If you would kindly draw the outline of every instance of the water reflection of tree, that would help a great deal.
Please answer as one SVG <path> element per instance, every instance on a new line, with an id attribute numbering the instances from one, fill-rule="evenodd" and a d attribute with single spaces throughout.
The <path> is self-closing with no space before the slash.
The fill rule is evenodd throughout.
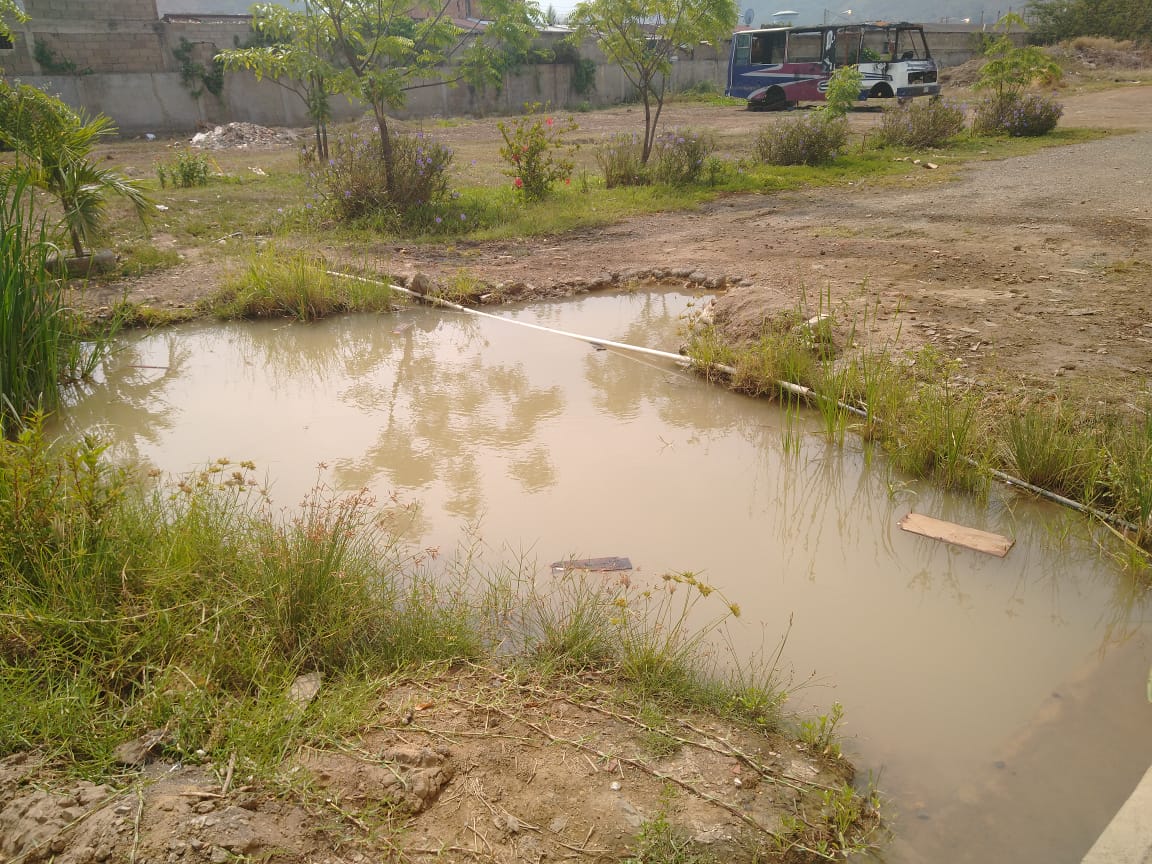
<path id="1" fill-rule="evenodd" d="M 474 519 L 483 509 L 481 462 L 486 452 L 494 452 L 509 465 L 508 473 L 526 492 L 538 491 L 556 483 L 555 471 L 546 452 L 534 443 L 540 422 L 563 413 L 564 401 L 560 386 L 536 387 L 531 383 L 525 364 L 490 363 L 483 348 L 483 328 L 475 319 L 443 318 L 433 335 L 417 327 L 395 337 L 397 348 L 389 360 L 387 375 L 379 368 L 362 376 L 357 384 L 341 395 L 349 402 L 379 417 L 380 431 L 374 444 L 361 456 L 336 462 L 336 479 L 342 484 L 353 477 L 360 484 L 383 473 L 392 483 L 405 488 L 420 488 L 437 479 L 448 487 L 447 509 L 452 514 Z"/>
<path id="2" fill-rule="evenodd" d="M 165 333 L 123 340 L 115 344 L 93 379 L 80 385 L 60 415 L 60 422 L 66 434 L 73 437 L 94 432 L 107 442 L 115 458 L 142 464 L 146 462 L 140 452 L 142 444 L 158 446 L 163 432 L 173 427 L 179 409 L 168 401 L 168 389 L 181 377 L 191 353 L 178 330 Z"/>

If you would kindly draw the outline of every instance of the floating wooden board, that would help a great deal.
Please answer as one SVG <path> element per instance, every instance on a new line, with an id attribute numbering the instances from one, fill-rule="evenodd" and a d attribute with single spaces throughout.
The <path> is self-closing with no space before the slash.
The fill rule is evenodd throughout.
<path id="1" fill-rule="evenodd" d="M 608 572 L 628 570 L 633 569 L 630 559 L 626 557 L 602 557 L 586 559 L 575 559 L 555 562 L 550 565 L 553 572 L 562 572 L 576 570 L 581 570 L 599 572 Z"/>
<path id="2" fill-rule="evenodd" d="M 1003 536 L 936 519 L 920 514 L 911 512 L 897 523 L 902 530 L 961 546 L 977 551 L 1003 558 L 1014 545 L 1014 540 Z"/>

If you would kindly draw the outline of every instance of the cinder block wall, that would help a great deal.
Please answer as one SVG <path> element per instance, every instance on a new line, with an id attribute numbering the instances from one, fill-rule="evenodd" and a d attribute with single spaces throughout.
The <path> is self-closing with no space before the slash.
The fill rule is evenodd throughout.
<path id="1" fill-rule="evenodd" d="M 59 74 L 64 66 L 74 67 L 78 73 L 94 73 L 152 72 L 165 69 L 172 64 L 164 49 L 161 24 L 158 18 L 155 0 L 24 0 L 30 22 L 17 30 L 16 49 L 1 60 L 8 75 Z M 41 45 L 40 60 L 37 59 L 37 44 Z"/>

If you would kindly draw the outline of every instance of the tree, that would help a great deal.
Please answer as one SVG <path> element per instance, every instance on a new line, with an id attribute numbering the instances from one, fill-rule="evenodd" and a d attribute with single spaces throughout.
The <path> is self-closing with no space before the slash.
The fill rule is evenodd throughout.
<path id="1" fill-rule="evenodd" d="M 1007 95 L 1018 95 L 1035 83 L 1051 84 L 1062 77 L 1063 71 L 1059 64 L 1052 59 L 1038 46 L 1016 47 L 1010 36 L 1011 27 L 1024 25 L 1023 19 L 1018 15 L 1010 13 L 999 20 L 994 28 L 1000 33 L 986 45 L 984 54 L 989 59 L 980 70 L 975 89 L 991 91 L 996 99 L 1002 99 Z"/>
<path id="2" fill-rule="evenodd" d="M 420 87 L 451 85 L 463 81 L 479 88 L 502 81 L 503 73 L 519 62 L 536 30 L 539 13 L 537 4 L 520 0 L 484 0 L 484 10 L 493 20 L 464 28 L 453 22 L 449 14 L 453 0 L 308 0 L 341 62 L 332 79 L 332 91 L 358 97 L 370 106 L 377 122 L 388 190 L 395 188 L 395 163 L 387 112 L 403 106 L 407 92 Z"/>
<path id="3" fill-rule="evenodd" d="M 1114 39 L 1152 42 L 1152 5 L 1145 0 L 1033 0 L 1028 7 L 1034 33 L 1047 40 L 1058 41 L 1084 35 L 1109 37 Z"/>
<path id="4" fill-rule="evenodd" d="M 254 7 L 252 27 L 258 44 L 224 51 L 217 56 L 227 70 L 244 69 L 252 71 L 259 81 L 266 76 L 296 95 L 303 101 L 313 124 L 317 154 L 324 160 L 328 159 L 327 125 L 331 118 L 329 96 L 335 92 L 332 88 L 337 71 L 332 62 L 334 47 L 330 29 L 324 20 L 316 15 L 309 2 L 303 12 L 295 12 L 276 4 L 259 4 Z"/>
<path id="5" fill-rule="evenodd" d="M 12 86 L 0 80 L 0 143 L 15 151 L 17 162 L 27 170 L 32 182 L 57 198 L 63 210 L 62 222 L 77 257 L 83 256 L 85 247 L 93 245 L 103 235 L 106 197 L 109 193 L 128 198 L 142 219 L 152 205 L 138 184 L 98 165 L 91 157 L 91 150 L 98 139 L 115 131 L 111 120 L 102 115 L 90 120 L 76 113 L 61 101 L 27 85 Z"/>
<path id="6" fill-rule="evenodd" d="M 569 24 L 575 26 L 582 37 L 594 37 L 603 53 L 620 66 L 643 103 L 645 128 L 641 160 L 646 163 L 651 153 L 675 54 L 684 47 L 710 41 L 717 42 L 730 36 L 737 20 L 738 8 L 734 0 L 581 0 L 569 17 Z"/>
<path id="7" fill-rule="evenodd" d="M 27 17 L 17 5 L 14 0 L 0 0 L 0 38 L 11 41 L 13 37 L 13 32 L 10 26 L 14 23 L 23 23 L 27 21 Z"/>

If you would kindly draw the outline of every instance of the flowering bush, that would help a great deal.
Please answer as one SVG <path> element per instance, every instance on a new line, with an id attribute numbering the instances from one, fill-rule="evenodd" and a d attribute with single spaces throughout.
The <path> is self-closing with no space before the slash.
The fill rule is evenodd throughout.
<path id="1" fill-rule="evenodd" d="M 595 157 L 597 163 L 604 175 L 606 188 L 646 185 L 650 180 L 648 172 L 642 159 L 643 147 L 638 135 L 622 133 L 606 139 L 597 146 Z"/>
<path id="2" fill-rule="evenodd" d="M 316 160 L 309 150 L 301 156 L 320 198 L 343 220 L 390 213 L 403 219 L 420 208 L 442 202 L 449 195 L 447 171 L 453 158 L 452 150 L 422 133 L 411 134 L 393 133 L 391 139 L 394 161 L 393 184 L 389 188 L 378 134 L 361 131 L 343 131 L 330 140 L 330 158 L 325 162 Z"/>
<path id="3" fill-rule="evenodd" d="M 768 164 L 781 166 L 798 165 L 817 165 L 829 163 L 844 147 L 847 141 L 847 125 L 844 119 L 816 113 L 772 124 L 761 131 L 756 140 L 757 158 Z"/>
<path id="4" fill-rule="evenodd" d="M 925 100 L 915 100 L 909 104 L 885 110 L 880 126 L 880 139 L 884 145 L 919 148 L 940 146 L 964 129 L 964 112 L 960 106 L 942 99 L 934 98 Z"/>
<path id="5" fill-rule="evenodd" d="M 542 117 L 537 112 L 540 106 L 534 104 L 526 107 L 526 116 L 508 124 L 501 122 L 497 124 L 505 143 L 500 149 L 500 156 L 509 164 L 504 172 L 513 178 L 513 185 L 528 200 L 540 200 L 550 192 L 553 183 L 562 180 L 570 182 L 573 166 L 571 154 L 575 147 L 566 147 L 564 138 L 579 127 L 571 118 L 559 123 L 552 117 Z"/>
<path id="6" fill-rule="evenodd" d="M 1013 137 L 1032 137 L 1045 135 L 1055 129 L 1064 108 L 1055 101 L 1039 95 L 1030 95 L 1009 91 L 987 97 L 977 105 L 972 125 L 974 131 L 981 134 L 1006 134 Z"/>
<path id="7" fill-rule="evenodd" d="M 715 139 L 709 135 L 686 130 L 681 132 L 669 132 L 657 138 L 650 159 L 651 176 L 655 181 L 676 186 L 686 185 L 698 182 L 704 170 L 707 158 L 716 150 Z"/>

